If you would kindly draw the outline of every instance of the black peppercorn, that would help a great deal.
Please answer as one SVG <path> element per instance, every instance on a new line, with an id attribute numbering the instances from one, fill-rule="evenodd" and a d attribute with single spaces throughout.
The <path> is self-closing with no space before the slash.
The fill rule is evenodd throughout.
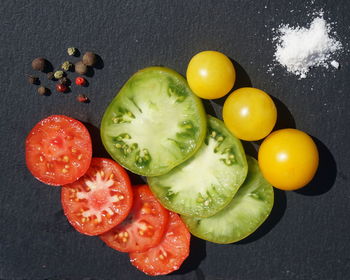
<path id="1" fill-rule="evenodd" d="M 54 80 L 55 79 L 54 74 L 54 72 L 51 72 L 47 73 L 47 78 L 50 80 Z"/>
<path id="2" fill-rule="evenodd" d="M 35 70 L 43 72 L 45 70 L 46 66 L 46 60 L 43 58 L 37 58 L 32 61 L 32 68 Z"/>
<path id="3" fill-rule="evenodd" d="M 75 66 L 75 72 L 77 72 L 79 74 L 83 75 L 87 73 L 88 69 L 88 67 L 81 61 L 80 61 L 76 63 Z"/>
<path id="4" fill-rule="evenodd" d="M 40 88 L 39 86 L 37 90 L 40 95 L 45 95 L 47 92 L 47 88 L 43 87 L 45 86 L 40 86 Z"/>
<path id="5" fill-rule="evenodd" d="M 66 85 L 66 86 L 70 84 L 70 80 L 66 77 L 63 77 L 59 79 L 59 82 L 64 85 Z"/>
<path id="6" fill-rule="evenodd" d="M 91 52 L 86 52 L 83 57 L 82 60 L 85 65 L 89 66 L 93 66 L 95 65 L 97 61 L 97 57 L 95 53 Z"/>
<path id="7" fill-rule="evenodd" d="M 28 77 L 27 79 L 30 84 L 34 84 L 36 85 L 40 84 L 40 81 L 38 77 L 32 76 L 28 76 Z"/>

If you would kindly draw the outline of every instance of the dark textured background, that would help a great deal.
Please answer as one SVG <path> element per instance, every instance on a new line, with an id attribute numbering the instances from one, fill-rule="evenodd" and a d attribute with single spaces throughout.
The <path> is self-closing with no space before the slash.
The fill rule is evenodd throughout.
<path id="1" fill-rule="evenodd" d="M 190 258 L 179 273 L 163 278 L 171 279 L 350 279 L 349 154 L 350 133 L 349 98 L 350 77 L 348 48 L 350 17 L 350 1 L 315 1 L 306 5 L 304 0 L 288 1 L 170 1 L 22 1 L 2 0 L 0 7 L 1 116 L 0 175 L 0 279 L 148 279 L 129 264 L 128 256 L 109 249 L 97 238 L 80 235 L 69 225 L 61 210 L 59 188 L 49 187 L 35 180 L 26 169 L 24 158 L 24 140 L 31 128 L 41 119 L 51 114 L 64 114 L 88 123 L 95 138 L 95 154 L 104 155 L 98 139 L 98 127 L 104 110 L 122 84 L 138 69 L 152 65 L 166 65 L 184 74 L 188 61 L 197 52 L 209 49 L 222 51 L 238 62 L 238 86 L 251 85 L 263 89 L 275 97 L 279 112 L 279 127 L 295 126 L 313 135 L 319 147 L 321 160 L 319 172 L 311 185 L 298 192 L 276 192 L 276 203 L 270 218 L 254 235 L 234 245 L 218 245 L 194 239 Z M 335 29 L 346 50 L 338 58 L 342 69 L 313 69 L 308 79 L 300 80 L 278 67 L 274 71 L 274 76 L 266 72 L 273 56 L 272 32 L 280 23 L 305 24 L 311 20 L 306 13 L 324 8 L 326 17 L 337 22 Z M 105 63 L 89 79 L 90 87 L 81 89 L 74 86 L 71 93 L 60 94 L 53 91 L 51 96 L 43 97 L 36 94 L 36 87 L 26 83 L 25 74 L 35 73 L 30 68 L 31 59 L 44 55 L 55 67 L 68 58 L 65 49 L 73 45 L 83 52 L 91 50 L 99 54 Z M 222 100 L 205 103 L 209 112 L 217 111 L 219 118 Z M 81 104 L 75 101 L 77 93 L 86 93 L 91 99 L 91 104 Z M 43 84 L 53 88 L 53 83 L 41 76 Z M 252 146 L 246 146 L 250 153 L 254 153 Z"/>

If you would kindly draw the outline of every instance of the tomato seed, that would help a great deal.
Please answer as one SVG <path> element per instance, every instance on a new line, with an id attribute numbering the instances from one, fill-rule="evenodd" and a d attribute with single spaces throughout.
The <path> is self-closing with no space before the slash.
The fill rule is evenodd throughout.
<path id="1" fill-rule="evenodd" d="M 69 158 L 66 154 L 64 157 L 63 155 L 63 161 L 65 162 L 69 162 Z"/>

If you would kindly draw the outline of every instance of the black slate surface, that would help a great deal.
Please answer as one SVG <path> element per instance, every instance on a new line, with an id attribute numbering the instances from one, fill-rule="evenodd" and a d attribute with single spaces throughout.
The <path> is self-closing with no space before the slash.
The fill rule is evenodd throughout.
<path id="1" fill-rule="evenodd" d="M 276 202 L 271 216 L 257 232 L 247 239 L 232 245 L 218 245 L 194 239 L 190 258 L 178 273 L 158 279 L 243 279 L 350 279 L 349 159 L 350 125 L 349 107 L 350 69 L 348 50 L 350 16 L 350 1 L 268 1 L 170 1 L 22 1 L 2 0 L 0 10 L 1 111 L 0 180 L 0 279 L 149 279 L 130 265 L 127 255 L 111 250 L 97 238 L 78 234 L 68 223 L 61 210 L 59 188 L 49 187 L 35 180 L 26 169 L 24 158 L 24 138 L 37 121 L 51 114 L 65 114 L 88 123 L 95 140 L 95 155 L 104 155 L 98 136 L 98 127 L 104 110 L 122 84 L 138 69 L 152 65 L 166 65 L 184 74 L 188 61 L 197 52 L 209 49 L 222 51 L 235 60 L 238 71 L 238 86 L 252 85 L 262 89 L 274 96 L 279 109 L 279 127 L 295 126 L 314 136 L 320 151 L 320 169 L 311 185 L 297 192 L 276 191 Z M 337 58 L 342 69 L 314 69 L 307 79 L 299 80 L 278 66 L 273 75 L 267 71 L 273 55 L 272 32 L 280 23 L 305 24 L 311 20 L 306 13 L 324 8 L 326 17 L 337 22 L 335 29 L 346 50 Z M 73 86 L 72 92 L 67 94 L 53 92 L 51 96 L 43 97 L 36 94 L 36 87 L 26 83 L 25 75 L 34 73 L 29 64 L 34 57 L 44 56 L 56 66 L 68 58 L 65 49 L 73 45 L 82 51 L 93 50 L 101 56 L 104 64 L 89 77 L 89 87 L 82 89 Z M 207 111 L 220 116 L 222 100 L 206 102 Z M 90 104 L 81 104 L 75 101 L 77 93 L 85 93 L 92 99 Z M 53 89 L 53 83 L 40 75 L 43 84 Z M 248 144 L 247 150 L 254 155 L 254 147 Z M 133 177 L 135 184 L 140 178 Z"/>

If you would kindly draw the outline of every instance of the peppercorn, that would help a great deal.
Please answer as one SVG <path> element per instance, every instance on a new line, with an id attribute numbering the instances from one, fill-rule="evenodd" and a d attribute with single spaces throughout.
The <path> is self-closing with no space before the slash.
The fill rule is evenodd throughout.
<path id="1" fill-rule="evenodd" d="M 66 61 L 62 64 L 61 68 L 66 71 L 69 71 L 71 69 L 72 65 L 73 64 L 68 61 Z"/>
<path id="2" fill-rule="evenodd" d="M 83 103 L 88 103 L 90 101 L 88 97 L 86 95 L 80 94 L 79 94 L 76 99 L 78 102 Z"/>
<path id="3" fill-rule="evenodd" d="M 63 77 L 64 76 L 64 72 L 60 70 L 59 70 L 54 73 L 54 77 L 55 79 L 59 79 Z"/>
<path id="4" fill-rule="evenodd" d="M 36 85 L 40 84 L 40 81 L 38 77 L 32 76 L 29 75 L 27 79 L 27 80 L 30 84 L 34 84 Z"/>
<path id="5" fill-rule="evenodd" d="M 76 85 L 83 86 L 86 84 L 86 80 L 82 77 L 77 77 L 75 80 Z"/>
<path id="6" fill-rule="evenodd" d="M 51 80 L 55 79 L 54 74 L 53 72 L 49 72 L 48 74 L 47 72 L 47 77 L 50 81 Z"/>
<path id="7" fill-rule="evenodd" d="M 63 77 L 59 79 L 59 82 L 64 85 L 67 86 L 70 84 L 70 80 L 66 77 Z"/>
<path id="8" fill-rule="evenodd" d="M 48 91 L 49 90 L 45 87 L 43 86 L 39 86 L 41 87 L 38 87 L 37 92 L 41 95 L 45 95 Z"/>
<path id="9" fill-rule="evenodd" d="M 67 50 L 68 55 L 72 56 L 76 55 L 76 54 L 78 50 L 77 49 L 73 47 L 69 47 Z"/>
<path id="10" fill-rule="evenodd" d="M 55 87 L 58 92 L 62 92 L 63 93 L 67 91 L 68 89 L 68 87 L 66 85 L 58 83 L 57 85 L 56 83 L 56 87 Z"/>
<path id="11" fill-rule="evenodd" d="M 83 75 L 87 73 L 88 69 L 88 67 L 81 61 L 80 61 L 76 63 L 75 66 L 75 72 L 77 72 L 79 74 Z"/>
<path id="12" fill-rule="evenodd" d="M 43 58 L 37 58 L 32 61 L 32 68 L 35 70 L 43 72 L 45 70 L 46 66 L 46 60 Z"/>
<path id="13" fill-rule="evenodd" d="M 95 53 L 91 52 L 86 52 L 83 57 L 82 60 L 85 65 L 89 66 L 93 66 L 95 65 L 97 61 L 97 57 Z"/>

